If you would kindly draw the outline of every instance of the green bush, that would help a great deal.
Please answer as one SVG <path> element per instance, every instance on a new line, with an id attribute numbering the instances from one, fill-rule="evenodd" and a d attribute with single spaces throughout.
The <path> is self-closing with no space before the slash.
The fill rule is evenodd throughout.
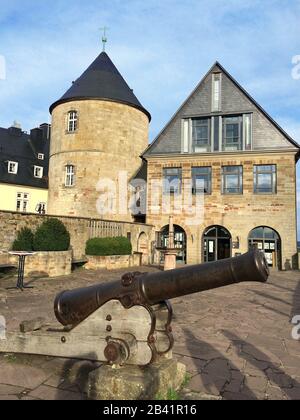
<path id="1" fill-rule="evenodd" d="M 63 223 L 57 219 L 48 219 L 47 221 L 43 222 L 41 226 L 37 229 L 34 235 L 33 247 L 34 251 L 68 251 L 70 244 L 70 235 Z"/>
<path id="2" fill-rule="evenodd" d="M 30 228 L 23 228 L 17 233 L 17 237 L 16 239 L 13 243 L 12 248 L 13 251 L 32 251 L 33 249 L 33 245 L 34 235 Z"/>
<path id="3" fill-rule="evenodd" d="M 94 238 L 87 241 L 86 246 L 86 255 L 99 256 L 127 255 L 131 255 L 132 251 L 132 247 L 131 243 L 129 239 L 124 237 L 115 237 L 113 238 Z"/>

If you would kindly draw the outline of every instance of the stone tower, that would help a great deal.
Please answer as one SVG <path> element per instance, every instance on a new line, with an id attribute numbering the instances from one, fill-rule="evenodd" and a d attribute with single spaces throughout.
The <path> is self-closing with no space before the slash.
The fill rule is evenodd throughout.
<path id="1" fill-rule="evenodd" d="M 49 175 L 49 190 L 48 213 L 52 215 L 68 215 L 72 216 L 116 220 L 132 221 L 132 216 L 126 209 L 126 204 L 124 196 L 120 198 L 119 190 L 126 188 L 127 182 L 138 170 L 141 165 L 140 156 L 148 144 L 148 132 L 151 116 L 143 107 L 138 100 L 106 53 L 102 52 L 91 65 L 61 98 L 50 107 L 50 112 L 52 116 L 52 126 Z"/>

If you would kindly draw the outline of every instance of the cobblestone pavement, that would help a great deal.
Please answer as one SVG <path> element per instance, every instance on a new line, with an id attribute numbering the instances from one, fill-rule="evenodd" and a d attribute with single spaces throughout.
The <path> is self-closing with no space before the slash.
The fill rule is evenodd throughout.
<path id="1" fill-rule="evenodd" d="M 293 326 L 290 320 L 296 315 L 300 315 L 300 272 L 273 272 L 268 285 L 249 283 L 236 285 L 174 300 L 174 328 L 175 340 L 174 357 L 186 364 L 189 374 L 189 379 L 179 397 L 186 400 L 209 399 L 223 399 L 227 400 L 248 399 L 300 399 L 300 342 L 292 339 L 291 334 Z M 71 400 L 86 399 L 85 389 L 88 373 L 97 367 L 96 363 L 37 356 L 1 354 L 0 359 L 0 399 L 26 399 Z M 63 289 L 80 287 L 119 278 L 126 270 L 89 272 L 83 269 L 78 269 L 71 276 L 54 279 L 41 279 L 32 281 L 34 288 L 24 292 L 4 290 L 15 282 L 15 278 L 9 277 L 0 278 L 0 315 L 6 317 L 8 330 L 18 330 L 19 322 L 40 316 L 46 318 L 50 323 L 55 322 L 53 311 L 54 296 Z M 142 271 L 153 271 L 155 268 L 146 268 Z"/>

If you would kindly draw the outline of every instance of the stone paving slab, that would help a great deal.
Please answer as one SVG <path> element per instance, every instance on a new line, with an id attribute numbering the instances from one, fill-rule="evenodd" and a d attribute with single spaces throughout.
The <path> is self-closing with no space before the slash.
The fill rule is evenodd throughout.
<path id="1" fill-rule="evenodd" d="M 174 314 L 173 326 L 175 338 L 174 357 L 186 365 L 189 373 L 189 378 L 179 397 L 186 400 L 254 400 L 261 399 L 278 400 L 300 400 L 300 342 L 292 339 L 292 317 L 300 314 L 300 272 L 273 272 L 268 284 L 241 284 L 173 300 Z M 83 362 L 52 357 L 21 355 L 0 355 L 0 400 L 8 399 L 17 400 L 79 400 L 86 399 L 86 385 L 89 372 L 99 367 L 99 363 Z M 53 279 L 38 279 L 31 282 L 34 288 L 22 293 L 18 291 L 6 291 L 5 288 L 15 283 L 16 279 L 10 277 L 0 278 L 0 315 L 5 316 L 9 331 L 17 331 L 20 322 L 38 317 L 46 318 L 50 324 L 56 323 L 53 311 L 53 302 L 57 293 L 63 290 L 119 279 L 126 270 L 107 271 L 103 270 L 95 272 L 83 270 L 77 270 L 70 276 Z M 155 271 L 155 268 L 144 267 L 141 271 Z"/>

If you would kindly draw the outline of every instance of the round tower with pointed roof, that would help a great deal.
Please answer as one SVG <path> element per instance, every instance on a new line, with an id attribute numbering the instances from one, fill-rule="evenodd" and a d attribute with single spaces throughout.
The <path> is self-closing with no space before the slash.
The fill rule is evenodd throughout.
<path id="1" fill-rule="evenodd" d="M 52 115 L 52 126 L 49 175 L 49 192 L 48 213 L 52 215 L 66 215 L 93 218 L 103 218 L 117 220 L 132 221 L 132 215 L 125 210 L 124 202 L 121 203 L 119 191 L 137 171 L 141 165 L 140 156 L 148 144 L 148 132 L 151 116 L 138 100 L 106 53 L 102 52 L 85 72 L 74 82 L 69 90 L 49 108 Z M 104 193 L 111 202 L 107 203 L 99 197 Z M 107 206 L 111 206 L 111 213 L 107 212 Z M 115 194 L 113 200 L 111 194 L 115 189 Z"/>

